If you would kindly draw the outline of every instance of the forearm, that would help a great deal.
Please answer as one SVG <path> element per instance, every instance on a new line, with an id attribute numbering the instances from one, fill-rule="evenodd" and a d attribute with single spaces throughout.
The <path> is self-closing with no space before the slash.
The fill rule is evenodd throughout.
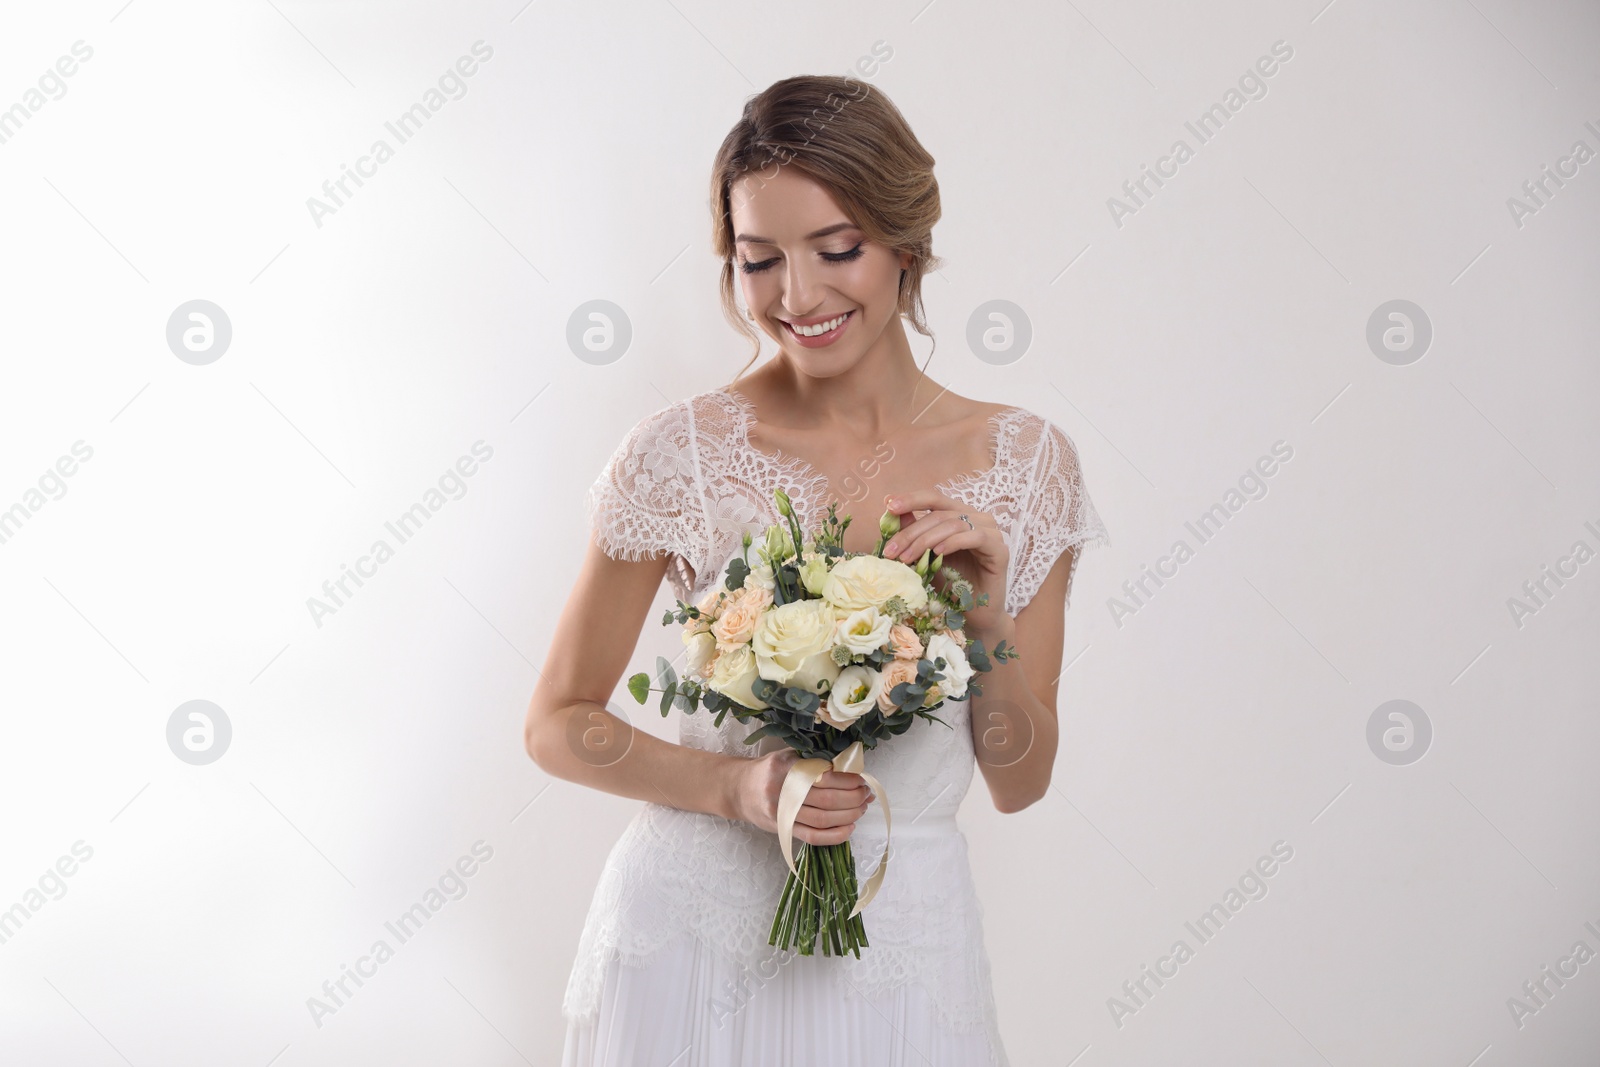
<path id="1" fill-rule="evenodd" d="M 976 758 L 997 809 L 1008 814 L 1024 809 L 1044 796 L 1049 787 L 1058 747 L 1058 722 L 1052 711 L 1041 702 L 1030 686 L 1020 659 L 995 662 L 993 670 L 973 675 L 983 690 L 982 695 L 971 697 L 970 721 Z M 1001 620 L 978 632 L 968 631 L 968 636 L 980 640 L 990 653 L 1004 639 L 1010 646 L 1015 640 L 1015 621 L 1002 614 Z"/>
<path id="2" fill-rule="evenodd" d="M 533 717 L 526 743 L 529 753 L 540 768 L 553 776 L 621 796 L 736 819 L 737 775 L 746 761 L 737 756 L 704 751 L 666 741 L 631 726 L 597 703 L 586 701 L 547 710 Z"/>

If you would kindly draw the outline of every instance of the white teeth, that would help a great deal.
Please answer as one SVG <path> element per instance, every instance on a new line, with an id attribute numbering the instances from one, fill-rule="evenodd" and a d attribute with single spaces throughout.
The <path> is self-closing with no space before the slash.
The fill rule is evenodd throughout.
<path id="1" fill-rule="evenodd" d="M 821 335 L 837 327 L 847 318 L 849 313 L 846 313 L 831 320 L 811 326 L 801 326 L 790 324 L 792 329 L 800 336 L 812 337 Z"/>

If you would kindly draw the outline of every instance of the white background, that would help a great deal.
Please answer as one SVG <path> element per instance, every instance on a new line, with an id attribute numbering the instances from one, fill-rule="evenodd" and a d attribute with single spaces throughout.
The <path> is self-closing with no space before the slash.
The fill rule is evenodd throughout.
<path id="1" fill-rule="evenodd" d="M 0 1061 L 19 1064 L 547 1064 L 559 1058 L 561 995 L 595 878 L 636 803 L 546 778 L 520 747 L 524 707 L 585 540 L 581 495 L 629 426 L 674 399 L 726 383 L 747 353 L 718 310 L 706 198 L 712 154 L 748 95 L 792 73 L 843 73 L 882 40 L 893 54 L 872 72 L 936 158 L 944 209 L 925 295 L 939 344 L 928 373 L 964 394 L 1031 407 L 1071 433 L 1112 545 L 1084 554 L 1068 619 L 1060 755 L 1050 796 L 1016 816 L 997 815 L 978 779 L 964 809 L 1008 1049 L 1020 1064 L 1589 1065 L 1600 1050 L 1600 962 L 1590 962 L 1519 1028 L 1506 1002 L 1600 927 L 1600 728 L 1595 727 L 1600 561 L 1591 560 L 1519 625 L 1508 603 L 1581 540 L 1600 551 L 1596 353 L 1600 161 L 1590 162 L 1519 226 L 1506 202 L 1581 141 L 1600 151 L 1599 11 L 1582 2 L 875 3 L 345 3 L 112 1 L 6 7 L 0 18 L 0 109 L 17 104 L 80 39 L 94 54 L 1 145 L 0 509 L 13 508 L 80 439 L 94 451 L 0 546 L 4 731 L 0 738 L 0 909 L 18 905 L 78 840 L 94 852 L 0 947 Z M 1280 839 L 1295 850 L 1268 886 L 1120 1027 L 1107 1005 Z M 1106 205 L 1279 40 L 1294 50 L 1266 86 L 1120 227 Z M 320 227 L 308 201 L 480 39 L 494 55 Z M 493 857 L 334 1014 L 315 1023 L 307 1004 L 480 839 Z M 306 606 L 480 439 L 494 451 L 448 503 L 320 626 Z M 1281 439 L 1294 457 L 1135 614 L 1124 590 Z M 970 315 L 993 298 L 1015 302 L 1032 322 L 1032 346 L 999 367 L 979 360 L 964 340 Z M 1367 720 L 1388 699 L 1415 701 L 1433 727 L 1425 757 L 1396 767 L 1368 748 Z M 225 309 L 234 337 L 216 362 L 191 366 L 166 345 L 168 316 L 194 298 Z M 634 339 L 612 364 L 586 364 L 566 344 L 568 316 L 594 298 L 623 307 Z M 234 733 L 221 759 L 193 767 L 167 747 L 168 718 L 195 698 L 222 706 Z M 1405 366 L 1379 360 L 1365 339 L 1369 316 L 1395 298 L 1424 309 L 1433 344 Z M 677 637 L 649 624 L 630 669 L 646 669 Z M 677 724 L 635 707 L 636 724 L 675 739 Z"/>

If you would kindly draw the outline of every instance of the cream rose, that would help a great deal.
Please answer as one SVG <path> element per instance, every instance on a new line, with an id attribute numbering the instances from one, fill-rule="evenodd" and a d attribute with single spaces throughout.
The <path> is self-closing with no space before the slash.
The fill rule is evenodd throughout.
<path id="1" fill-rule="evenodd" d="M 879 672 L 863 665 L 853 665 L 843 669 L 835 680 L 828 698 L 818 716 L 838 729 L 846 729 L 859 718 L 876 708 L 882 687 L 882 676 Z"/>
<path id="2" fill-rule="evenodd" d="M 849 650 L 854 655 L 864 655 L 881 648 L 888 642 L 893 622 L 891 617 L 881 614 L 876 607 L 867 607 L 850 613 L 839 620 L 837 627 L 837 642 Z"/>
<path id="3" fill-rule="evenodd" d="M 716 639 L 710 631 L 702 631 L 691 633 L 686 631 L 683 636 L 683 641 L 687 649 L 687 668 L 690 673 L 701 678 L 705 678 L 705 668 L 717 651 Z"/>
<path id="4" fill-rule="evenodd" d="M 805 600 L 786 603 L 763 613 L 755 629 L 751 643 L 761 677 L 814 693 L 825 692 L 840 672 L 840 667 L 831 656 L 838 618 L 833 607 L 823 600 Z"/>
<path id="5" fill-rule="evenodd" d="M 821 595 L 827 602 L 847 611 L 855 611 L 869 606 L 880 607 L 892 597 L 899 596 L 912 612 L 926 607 L 927 595 L 923 580 L 912 568 L 903 563 L 870 555 L 858 555 L 839 561 L 829 572 Z"/>
<path id="6" fill-rule="evenodd" d="M 763 612 L 772 604 L 772 594 L 761 587 L 743 589 L 710 628 L 719 649 L 723 650 L 748 643 Z"/>
<path id="7" fill-rule="evenodd" d="M 947 662 L 941 672 L 944 676 L 942 687 L 947 696 L 958 699 L 966 694 L 969 680 L 975 672 L 962 649 L 947 633 L 934 633 L 929 639 L 925 658 L 932 661 L 941 656 Z"/>
<path id="8" fill-rule="evenodd" d="M 886 715 L 898 713 L 900 709 L 893 703 L 892 692 L 894 686 L 903 682 L 915 682 L 917 675 L 917 663 L 913 661 L 902 659 L 894 659 L 887 664 L 881 673 L 881 690 L 878 696 L 879 707 Z"/>
<path id="9" fill-rule="evenodd" d="M 759 677 L 755 655 L 748 646 L 742 645 L 720 653 L 716 659 L 710 683 L 714 690 L 748 708 L 763 709 L 769 706 L 754 695 L 752 687 Z"/>
<path id="10" fill-rule="evenodd" d="M 902 624 L 895 624 L 890 631 L 890 644 L 895 658 L 915 661 L 923 657 L 923 646 L 920 638 L 912 627 Z"/>

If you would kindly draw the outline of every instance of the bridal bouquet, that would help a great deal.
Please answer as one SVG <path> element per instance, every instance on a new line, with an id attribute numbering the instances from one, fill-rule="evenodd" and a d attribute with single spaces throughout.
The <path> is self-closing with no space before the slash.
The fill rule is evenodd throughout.
<path id="1" fill-rule="evenodd" d="M 919 718 L 949 726 L 932 713 L 948 701 L 983 692 L 973 676 L 1019 654 L 1002 641 L 991 654 L 961 631 L 965 612 L 989 599 L 930 550 L 913 565 L 882 557 L 883 546 L 899 531 L 898 516 L 887 512 L 879 522 L 880 537 L 873 553 L 845 553 L 841 542 L 851 517 L 838 518 L 831 504 L 827 519 L 807 544 L 783 489 L 774 493 L 783 523 L 770 525 L 759 542 L 745 532 L 741 551 L 726 564 L 725 581 L 692 606 L 682 601 L 662 621 L 681 623 L 687 651 L 686 677 L 680 679 L 665 658 L 657 658 L 658 690 L 643 671 L 629 678 L 628 688 L 641 705 L 656 690 L 664 717 L 674 705 L 691 714 L 703 705 L 719 728 L 727 714 L 761 725 L 745 739 L 750 745 L 776 735 L 799 753 L 782 787 L 777 814 L 780 845 L 789 869 L 768 942 L 810 956 L 820 935 L 825 955 L 859 954 L 868 943 L 861 915 L 887 873 L 888 850 L 859 894 L 850 842 L 821 846 L 792 842 L 795 818 L 813 784 L 827 769 L 861 774 L 883 803 L 886 833 L 890 823 L 889 798 L 877 779 L 865 770 L 865 752 L 887 737 L 903 734 Z M 933 581 L 943 571 L 943 587 Z"/>

